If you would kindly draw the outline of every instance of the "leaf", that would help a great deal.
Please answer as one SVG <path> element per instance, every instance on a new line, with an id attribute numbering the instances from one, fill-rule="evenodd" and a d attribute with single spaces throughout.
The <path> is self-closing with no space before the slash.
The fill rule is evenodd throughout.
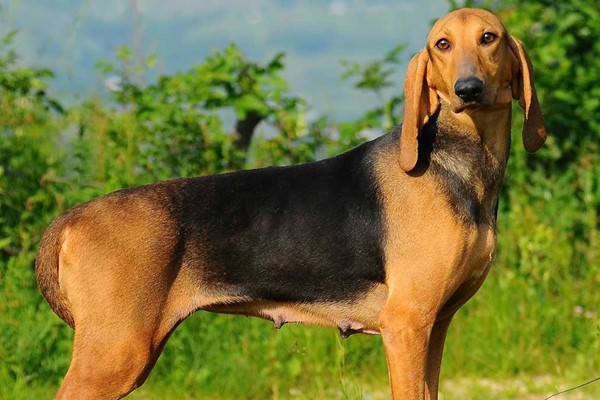
<path id="1" fill-rule="evenodd" d="M 11 245 L 13 241 L 12 238 L 8 237 L 4 238 L 0 238 L 0 250 L 6 248 Z"/>
<path id="2" fill-rule="evenodd" d="M 383 59 L 384 63 L 388 63 L 397 64 L 401 62 L 399 57 L 404 50 L 406 49 L 407 45 L 405 44 L 398 44 L 387 53 L 386 54 Z"/>
<path id="3" fill-rule="evenodd" d="M 340 62 L 345 69 L 341 76 L 341 78 L 345 80 L 351 77 L 355 76 L 359 74 L 361 70 L 361 65 L 357 62 L 346 60 L 341 60 Z"/>
<path id="4" fill-rule="evenodd" d="M 302 371 L 302 366 L 301 362 L 298 357 L 293 357 L 288 360 L 287 365 L 288 372 L 291 377 L 294 378 L 298 377 Z"/>
<path id="5" fill-rule="evenodd" d="M 112 63 L 102 60 L 100 60 L 96 63 L 95 67 L 96 71 L 103 75 L 107 75 L 115 70 L 115 65 Z"/>
<path id="6" fill-rule="evenodd" d="M 147 57 L 146 62 L 146 67 L 151 68 L 156 66 L 158 60 L 158 56 L 156 52 L 153 52 Z"/>
<path id="7" fill-rule="evenodd" d="M 284 67 L 283 59 L 285 58 L 285 53 L 283 52 L 278 52 L 268 64 L 267 67 L 267 72 L 272 73 L 282 70 Z"/>
<path id="8" fill-rule="evenodd" d="M 253 94 L 245 94 L 235 100 L 234 105 L 238 118 L 244 119 L 248 112 L 255 112 L 261 115 L 267 115 L 269 112 L 269 107 L 259 98 Z"/>

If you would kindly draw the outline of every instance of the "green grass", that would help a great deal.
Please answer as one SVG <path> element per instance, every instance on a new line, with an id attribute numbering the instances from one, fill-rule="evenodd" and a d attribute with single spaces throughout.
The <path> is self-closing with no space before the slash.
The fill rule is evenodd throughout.
<path id="1" fill-rule="evenodd" d="M 209 397 L 224 398 L 275 398 L 292 394 L 298 398 L 331 398 L 340 394 L 352 398 L 361 398 L 357 394 L 361 379 L 360 375 L 368 368 L 367 381 L 378 375 L 386 378 L 385 362 L 379 337 L 353 337 L 343 342 L 336 330 L 287 324 L 280 330 L 275 330 L 269 322 L 249 318 L 198 313 L 184 323 L 182 332 L 175 332 L 148 383 L 159 385 L 163 382 L 170 382 L 179 387 L 187 387 L 191 393 L 199 390 Z"/>
<path id="2" fill-rule="evenodd" d="M 308 326 L 288 325 L 276 331 L 270 323 L 257 319 L 199 312 L 191 317 L 175 332 L 145 385 L 130 396 L 134 399 L 324 399 L 388 399 L 386 366 L 380 338 L 357 335 L 343 341 L 335 330 Z M 476 297 L 458 314 L 450 329 L 443 365 L 441 392 L 444 400 L 457 399 L 543 399 L 548 395 L 600 375 L 598 320 L 575 307 L 579 300 L 570 283 L 564 281 L 565 289 L 572 297 L 546 297 L 524 279 L 496 268 Z M 37 375 L 26 370 L 7 370 L 6 366 L 0 367 L 0 399 L 50 398 L 67 363 L 67 357 L 61 357 L 50 373 Z M 600 382 L 558 398 L 563 399 L 593 399 L 600 395 Z M 68 352 L 69 335 L 65 335 L 60 350 Z M 19 379 L 10 381 L 16 374 Z M 19 332 L 24 335 L 34 332 Z"/>

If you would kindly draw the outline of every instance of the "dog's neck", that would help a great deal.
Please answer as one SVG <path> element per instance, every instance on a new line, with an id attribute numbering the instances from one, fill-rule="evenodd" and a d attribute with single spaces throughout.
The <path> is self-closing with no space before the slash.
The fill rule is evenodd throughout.
<path id="1" fill-rule="evenodd" d="M 442 102 L 439 115 L 437 122 L 438 128 L 443 131 L 466 135 L 473 138 L 482 144 L 485 149 L 496 159 L 498 163 L 505 167 L 508 157 L 510 144 L 512 109 L 510 104 L 498 106 L 482 108 L 467 109 L 459 113 L 454 113 L 446 104 Z"/>
<path id="2" fill-rule="evenodd" d="M 495 223 L 497 203 L 504 176 L 510 146 L 511 106 L 483 110 L 471 109 L 456 114 L 443 103 L 439 112 L 433 116 L 422 132 L 419 145 L 420 159 L 427 160 L 424 169 L 429 169 L 426 165 L 430 165 L 430 172 L 439 177 L 438 181 L 443 187 L 444 192 L 452 196 L 451 192 L 468 193 L 472 198 L 467 207 L 471 211 L 456 210 L 466 221 Z M 458 195 L 449 201 L 457 204 Z"/>

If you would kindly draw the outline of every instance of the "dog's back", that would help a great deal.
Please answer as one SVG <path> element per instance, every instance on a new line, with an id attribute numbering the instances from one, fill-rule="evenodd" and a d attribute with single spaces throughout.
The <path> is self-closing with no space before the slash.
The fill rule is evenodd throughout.
<path id="1" fill-rule="evenodd" d="M 189 180 L 182 186 L 185 232 L 189 252 L 204 259 L 209 266 L 203 273 L 203 279 L 207 285 L 230 288 L 236 295 L 271 301 L 300 302 L 347 301 L 361 295 L 372 283 L 384 283 L 382 239 L 384 234 L 382 220 L 379 189 L 372 165 L 374 143 L 368 143 L 335 158 L 303 165 L 279 168 L 269 168 Z"/>
<path id="2" fill-rule="evenodd" d="M 331 159 L 295 166 L 266 168 L 202 177 L 177 179 L 144 186 L 120 190 L 75 207 L 57 218 L 45 233 L 36 262 L 36 271 L 40 289 L 56 313 L 72 327 L 75 323 L 65 293 L 59 282 L 61 253 L 71 249 L 83 240 L 89 248 L 108 242 L 111 248 L 95 249 L 108 256 L 114 248 L 123 254 L 138 254 L 149 251 L 148 247 L 170 245 L 167 254 L 176 253 L 173 276 L 182 266 L 197 277 L 196 283 L 223 297 L 292 303 L 330 302 L 349 302 L 363 295 L 372 285 L 385 283 L 383 252 L 384 229 L 380 193 L 373 165 L 376 152 L 391 143 L 389 138 L 382 138 L 358 147 Z M 146 265 L 147 270 L 155 268 L 158 279 L 163 265 Z M 71 239 L 67 249 L 63 248 L 67 230 Z M 148 234 L 160 230 L 158 239 Z M 87 269 L 101 268 L 91 263 Z"/>

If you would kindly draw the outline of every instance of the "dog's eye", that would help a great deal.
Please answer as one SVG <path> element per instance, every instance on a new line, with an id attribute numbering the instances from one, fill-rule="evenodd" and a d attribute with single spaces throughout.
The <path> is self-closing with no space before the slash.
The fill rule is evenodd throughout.
<path id="1" fill-rule="evenodd" d="M 436 47 L 441 50 L 448 50 L 450 47 L 450 42 L 446 39 L 442 38 L 436 42 L 435 47 Z"/>
<path id="2" fill-rule="evenodd" d="M 491 43 L 495 41 L 497 37 L 495 34 L 489 32 L 485 32 L 487 33 L 484 33 L 481 39 L 481 41 L 483 44 L 487 44 Z"/>

